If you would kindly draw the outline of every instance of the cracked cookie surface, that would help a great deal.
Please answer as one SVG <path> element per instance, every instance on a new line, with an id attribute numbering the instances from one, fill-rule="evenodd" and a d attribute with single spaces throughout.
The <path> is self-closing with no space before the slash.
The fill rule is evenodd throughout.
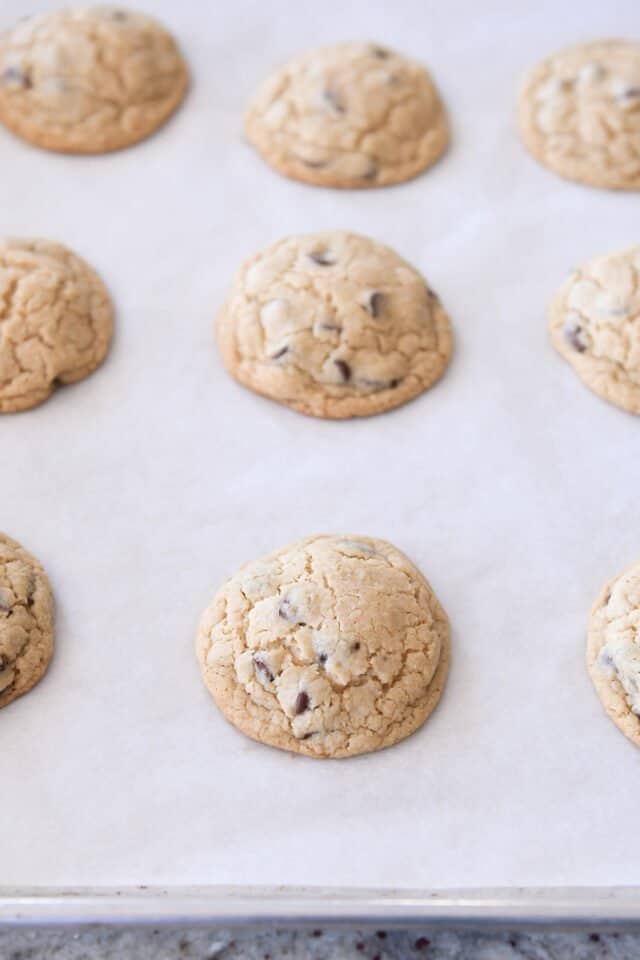
<path id="1" fill-rule="evenodd" d="M 249 737 L 269 745 L 315 757 L 345 757 L 389 747 L 418 729 L 436 706 L 444 687 L 449 661 L 449 630 L 446 616 L 425 578 L 401 552 L 385 541 L 364 537 L 317 536 L 306 538 L 241 568 L 217 593 L 201 618 L 197 641 L 197 654 L 207 687 L 227 719 Z"/>
<path id="2" fill-rule="evenodd" d="M 54 641 L 53 627 L 54 621 L 54 607 L 52 594 L 48 579 L 40 563 L 18 543 L 0 532 L 0 709 L 28 691 L 43 677 L 52 656 Z"/>
<path id="3" fill-rule="evenodd" d="M 585 384 L 601 397 L 631 413 L 640 414 L 640 245 L 597 258 L 572 273 L 552 303 L 550 311 L 550 331 L 553 344 L 562 356 L 571 364 Z"/>
<path id="4" fill-rule="evenodd" d="M 640 561 L 604 586 L 592 608 L 589 623 L 587 647 L 587 666 L 598 695 L 607 713 L 628 738 L 640 747 Z"/>
<path id="5" fill-rule="evenodd" d="M 89 375 L 103 361 L 108 349 L 112 332 L 112 308 L 108 293 L 99 277 L 83 260 L 60 244 L 38 239 L 11 239 L 0 244 L 0 412 L 14 412 L 34 407 L 47 399 L 57 384 L 73 383 Z"/>
<path id="6" fill-rule="evenodd" d="M 217 321 L 218 342 L 226 368 L 242 385 L 304 413 L 329 419 L 371 415 L 399 406 L 431 387 L 447 368 L 453 347 L 450 321 L 438 298 L 418 272 L 392 250 L 368 238 L 345 232 L 326 232 L 282 239 L 250 259 L 241 267 Z"/>
<path id="7" fill-rule="evenodd" d="M 550 56 L 533 68 L 527 76 L 520 92 L 518 108 L 518 124 L 524 144 L 539 162 L 566 178 L 598 187 L 640 190 L 640 44 L 621 40 L 603 40 L 577 45 Z"/>
<path id="8" fill-rule="evenodd" d="M 99 6 L 88 8 L 72 8 L 25 18 L 10 31 L 0 36 L 0 121 L 28 142 L 50 150 L 74 153 L 101 153 L 126 147 L 148 136 L 169 118 L 184 97 L 188 83 L 188 71 L 173 38 L 158 22 L 146 16 L 115 7 Z"/>
<path id="9" fill-rule="evenodd" d="M 433 164 L 447 148 L 449 137 L 447 117 L 438 92 L 430 76 L 422 66 L 387 48 L 376 44 L 346 43 L 313 50 L 291 61 L 268 77 L 249 104 L 245 124 L 248 138 L 272 167 L 286 176 L 316 185 L 345 188 L 359 188 L 389 185 L 410 179 Z"/>

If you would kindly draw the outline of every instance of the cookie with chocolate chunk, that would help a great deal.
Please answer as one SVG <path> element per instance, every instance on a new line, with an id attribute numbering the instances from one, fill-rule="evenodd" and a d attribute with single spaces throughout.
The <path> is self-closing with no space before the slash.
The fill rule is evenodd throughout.
<path id="1" fill-rule="evenodd" d="M 566 178 L 598 187 L 635 190 L 640 189 L 640 43 L 621 40 L 602 40 L 576 45 L 550 56 L 533 68 L 526 77 L 519 96 L 518 121 L 521 136 L 527 148 L 539 162 Z"/>
<path id="2" fill-rule="evenodd" d="M 29 691 L 43 676 L 52 657 L 54 644 L 54 608 L 52 592 L 45 572 L 39 562 L 18 543 L 0 532 L 0 708 Z"/>
<path id="3" fill-rule="evenodd" d="M 640 414 L 640 245 L 596 258 L 572 273 L 553 301 L 550 310 L 550 329 L 552 342 L 558 351 L 573 367 L 582 381 L 601 397 L 631 413 Z"/>
<path id="4" fill-rule="evenodd" d="M 640 562 L 632 566 L 622 574 L 605 584 L 591 610 L 588 632 L 587 653 L 587 666 L 597 693 L 608 715 L 630 740 L 640 747 Z"/>
<path id="5" fill-rule="evenodd" d="M 85 8 L 71 8 L 24 18 L 10 31 L 0 36 L 0 121 L 28 142 L 50 150 L 71 153 L 100 153 L 126 147 L 148 136 L 167 120 L 183 99 L 188 83 L 187 68 L 173 38 L 158 22 L 147 16 L 114 7 L 98 6 Z"/>
<path id="6" fill-rule="evenodd" d="M 102 281 L 87 263 L 62 245 L 41 239 L 10 239 L 0 244 L 0 413 L 16 412 L 36 406 L 46 400 L 58 385 L 76 382 L 88 376 L 103 360 L 108 350 L 112 333 L 112 308 L 110 298 Z"/>
<path id="7" fill-rule="evenodd" d="M 275 71 L 262 85 L 250 103 L 246 115 L 246 131 L 249 139 L 270 165 L 286 176 L 316 185 L 344 188 L 361 188 L 382 186 L 408 180 L 433 164 L 447 148 L 449 136 L 446 112 L 432 78 L 422 66 L 386 47 L 369 43 L 345 43 L 309 51 Z"/>
<path id="8" fill-rule="evenodd" d="M 397 407 L 431 387 L 446 370 L 452 351 L 451 323 L 441 303 L 418 272 L 392 250 L 368 238 L 345 232 L 326 232 L 283 239 L 250 259 L 241 267 L 217 322 L 218 342 L 226 368 L 242 385 L 304 413 L 329 419 L 371 415 Z"/>
<path id="9" fill-rule="evenodd" d="M 197 640 L 197 655 L 207 687 L 226 718 L 249 737 L 272 746 L 319 758 L 347 757 L 388 747 L 416 731 L 433 711 L 443 691 L 449 664 L 449 632 L 447 618 L 427 581 L 407 557 L 386 541 L 365 537 L 311 536 L 245 566 L 218 591 L 201 619 Z"/>

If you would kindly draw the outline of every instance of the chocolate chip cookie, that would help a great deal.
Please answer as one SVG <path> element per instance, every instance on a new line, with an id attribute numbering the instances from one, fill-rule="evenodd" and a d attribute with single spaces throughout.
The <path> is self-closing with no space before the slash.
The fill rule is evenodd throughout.
<path id="1" fill-rule="evenodd" d="M 394 744 L 417 730 L 436 706 L 445 684 L 449 660 L 449 630 L 446 616 L 425 578 L 403 554 L 387 542 L 365 537 L 311 536 L 245 566 L 218 591 L 201 619 L 197 641 L 197 654 L 207 687 L 227 719 L 249 737 L 275 747 L 315 757 L 338 758 L 369 752 Z"/>
<path id="2" fill-rule="evenodd" d="M 108 293 L 99 277 L 83 260 L 60 244 L 38 239 L 10 239 L 0 244 L 0 413 L 14 412 L 36 406 L 46 400 L 57 385 L 75 382 L 89 375 L 102 361 L 107 353 L 112 333 L 112 308 Z"/>
<path id="3" fill-rule="evenodd" d="M 44 675 L 53 654 L 54 638 L 54 610 L 53 597 L 47 576 L 38 561 L 19 544 L 6 535 L 0 532 L 0 708 L 29 691 Z"/>
<path id="4" fill-rule="evenodd" d="M 345 43 L 310 51 L 286 64 L 268 77 L 250 103 L 246 115 L 246 135 L 270 165 L 286 176 L 317 185 L 344 188 L 360 188 L 382 186 L 408 180 L 433 164 L 447 148 L 449 137 L 447 117 L 438 92 L 430 76 L 423 67 L 386 47 L 370 43 Z"/>
<path id="5" fill-rule="evenodd" d="M 538 161 L 564 177 L 598 187 L 640 190 L 640 43 L 621 40 L 602 40 L 577 45 L 550 56 L 530 71 L 525 80 L 519 98 L 518 119 L 521 136 L 528 149 Z"/>
<path id="6" fill-rule="evenodd" d="M 585 384 L 601 397 L 631 413 L 640 414 L 640 245 L 597 258 L 571 274 L 552 303 L 550 313 L 550 331 L 553 344 L 562 356 L 571 364 Z"/>
<path id="7" fill-rule="evenodd" d="M 344 232 L 327 232 L 283 239 L 249 259 L 241 268 L 218 320 L 218 342 L 226 368 L 238 381 L 249 388 L 304 413 L 320 417 L 342 418 L 375 414 L 403 404 L 432 386 L 447 368 L 453 347 L 450 321 L 437 296 L 417 271 L 390 249 L 366 237 Z"/>
<path id="8" fill-rule="evenodd" d="M 640 747 L 640 561 L 604 586 L 592 608 L 589 623 L 587 649 L 587 663 L 589 672 L 597 692 L 609 716 L 629 739 Z"/>
<path id="9" fill-rule="evenodd" d="M 171 35 L 156 20 L 117 7 L 97 6 L 85 8 L 72 8 L 25 18 L 0 38 L 0 121 L 28 142 L 50 150 L 71 153 L 100 153 L 126 147 L 148 136 L 167 120 L 183 99 L 188 83 L 187 68 Z"/>

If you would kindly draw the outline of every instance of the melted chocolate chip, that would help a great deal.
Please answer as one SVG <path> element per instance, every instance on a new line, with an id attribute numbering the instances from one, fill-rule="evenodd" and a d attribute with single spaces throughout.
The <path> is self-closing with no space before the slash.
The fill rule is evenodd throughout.
<path id="1" fill-rule="evenodd" d="M 377 59 L 387 59 L 391 56 L 391 52 L 382 47 L 376 46 L 371 49 L 371 54 Z"/>
<path id="2" fill-rule="evenodd" d="M 293 623 L 299 626 L 307 626 L 306 622 L 299 619 L 299 613 L 297 608 L 286 596 L 282 601 L 278 609 L 278 613 L 280 617 L 290 623 Z"/>
<path id="3" fill-rule="evenodd" d="M 321 653 L 318 658 L 318 662 L 323 665 L 325 664 L 329 656 L 325 653 Z"/>
<path id="4" fill-rule="evenodd" d="M 398 387 L 401 382 L 401 378 L 393 378 L 389 383 L 389 387 L 390 389 L 394 389 Z"/>
<path id="5" fill-rule="evenodd" d="M 325 88 L 322 95 L 325 102 L 337 113 L 341 114 L 345 113 L 346 108 L 340 96 L 335 91 L 328 88 Z"/>
<path id="6" fill-rule="evenodd" d="M 379 291 L 373 291 L 369 296 L 366 308 L 373 318 L 378 318 L 384 306 L 385 297 L 383 293 Z"/>
<path id="7" fill-rule="evenodd" d="M 272 355 L 271 359 L 277 360 L 284 356 L 289 350 L 289 346 L 285 346 L 280 349 L 274 354 Z"/>
<path id="8" fill-rule="evenodd" d="M 25 89 L 28 89 L 33 85 L 30 79 L 23 71 L 16 67 L 7 67 L 1 75 L 0 80 L 3 86 Z"/>
<path id="9" fill-rule="evenodd" d="M 427 285 L 425 285 L 426 292 L 429 299 L 437 303 L 439 302 L 439 298 L 435 291 Z"/>
<path id="10" fill-rule="evenodd" d="M 273 682 L 274 676 L 265 662 L 261 658 L 255 657 L 254 660 L 254 666 L 256 673 L 263 677 L 269 683 Z"/>
<path id="11" fill-rule="evenodd" d="M 360 642 L 356 642 L 351 645 L 351 650 L 352 652 L 356 652 L 360 650 L 361 648 L 361 644 Z"/>
<path id="12" fill-rule="evenodd" d="M 582 327 L 577 324 L 570 324 L 564 327 L 564 334 L 565 338 L 575 350 L 581 353 L 585 352 L 587 349 L 587 345 L 582 336 Z"/>
<path id="13" fill-rule="evenodd" d="M 335 259 L 326 251 L 315 251 L 308 254 L 309 258 L 318 265 L 323 266 L 330 266 L 336 263 Z"/>
<path id="14" fill-rule="evenodd" d="M 301 691 L 296 698 L 294 706 L 294 712 L 297 717 L 308 710 L 310 705 L 310 701 L 308 695 L 305 691 Z"/>
<path id="15" fill-rule="evenodd" d="M 350 365 L 344 360 L 337 359 L 333 361 L 336 367 L 337 367 L 344 382 L 346 382 L 350 380 L 352 373 Z"/>
<path id="16" fill-rule="evenodd" d="M 303 740 L 307 740 L 311 738 L 314 734 L 314 732 L 312 731 L 306 733 L 299 738 L 299 739 Z"/>

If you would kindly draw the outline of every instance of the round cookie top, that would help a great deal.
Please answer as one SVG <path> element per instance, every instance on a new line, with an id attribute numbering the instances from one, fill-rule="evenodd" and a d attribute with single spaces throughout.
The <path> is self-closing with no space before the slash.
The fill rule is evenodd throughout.
<path id="1" fill-rule="evenodd" d="M 408 180 L 434 163 L 446 149 L 449 137 L 446 113 L 431 77 L 422 66 L 385 47 L 364 43 L 344 43 L 309 51 L 275 71 L 263 84 L 250 103 L 246 116 L 246 131 L 249 139 L 269 163 L 283 175 L 317 185 L 346 188 L 382 186 Z"/>
<path id="2" fill-rule="evenodd" d="M 552 303 L 550 313 L 550 331 L 553 344 L 563 357 L 569 361 L 580 377 L 595 393 L 631 413 L 640 414 L 640 245 L 625 250 L 597 258 L 574 272 L 565 283 Z"/>
<path id="3" fill-rule="evenodd" d="M 45 673 L 53 652 L 53 632 L 54 610 L 52 592 L 46 575 L 39 562 L 16 542 L 0 532 L 0 709 L 32 688 Z"/>
<path id="4" fill-rule="evenodd" d="M 526 146 L 538 161 L 564 177 L 598 187 L 621 189 L 640 189 L 640 44 L 619 40 L 601 40 L 577 45 L 548 57 L 530 71 L 520 92 L 518 114 L 520 132 Z"/>
<path id="5" fill-rule="evenodd" d="M 43 240 L 10 239 L 0 244 L 0 412 L 13 412 L 33 407 L 47 399 L 57 383 L 70 383 L 86 377 L 100 364 L 107 352 L 112 332 L 112 308 L 108 293 L 99 277 L 83 260 L 61 245 Z"/>
<path id="6" fill-rule="evenodd" d="M 218 341 L 226 367 L 237 380 L 257 392 L 307 414 L 330 418 L 366 416 L 398 406 L 429 388 L 444 373 L 453 348 L 450 322 L 437 297 L 417 271 L 392 250 L 368 238 L 344 232 L 327 232 L 283 239 L 248 260 L 240 270 L 218 320 Z"/>
<path id="7" fill-rule="evenodd" d="M 205 682 L 225 717 L 247 735 L 269 745 L 315 757 L 346 757 L 387 747 L 413 733 L 433 710 L 443 689 L 448 666 L 448 626 L 446 616 L 426 580 L 409 560 L 389 543 L 369 538 L 318 536 L 304 539 L 242 568 L 216 595 L 202 617 L 196 646 Z"/>
<path id="8" fill-rule="evenodd" d="M 182 100 L 188 84 L 187 68 L 171 35 L 152 18 L 115 7 L 97 6 L 88 8 L 74 8 L 28 17 L 0 37 L 0 121 L 24 139 L 38 146 L 57 151 L 75 153 L 100 153 L 128 146 L 148 136 L 166 120 Z"/>
<path id="9" fill-rule="evenodd" d="M 640 563 L 636 563 L 625 572 L 605 585 L 591 611 L 588 634 L 587 653 L 588 669 L 597 692 L 609 716 L 630 740 L 640 747 Z"/>

